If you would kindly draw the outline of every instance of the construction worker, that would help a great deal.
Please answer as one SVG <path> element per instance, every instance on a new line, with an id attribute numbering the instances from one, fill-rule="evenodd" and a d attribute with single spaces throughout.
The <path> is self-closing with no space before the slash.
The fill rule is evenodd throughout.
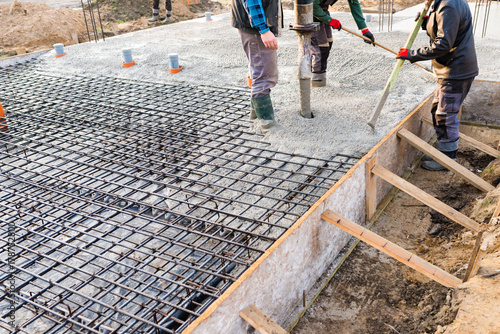
<path id="1" fill-rule="evenodd" d="M 396 58 L 414 62 L 424 60 L 432 60 L 433 67 L 437 78 L 437 88 L 431 108 L 432 119 L 437 136 L 437 149 L 452 159 L 456 160 L 459 140 L 459 123 L 458 114 L 462 104 L 469 91 L 472 83 L 479 72 L 478 68 L 474 42 L 472 18 L 468 3 L 464 0 L 435 0 L 424 22 L 422 27 L 430 37 L 430 46 L 412 50 L 401 48 Z M 442 165 L 426 156 L 421 166 L 428 170 L 447 170 Z"/>
<path id="2" fill-rule="evenodd" d="M 251 108 L 250 119 L 258 119 L 262 132 L 266 132 L 272 129 L 276 129 L 278 125 L 274 119 L 274 111 L 270 95 L 271 90 L 276 84 L 278 80 L 278 72 L 277 55 L 278 43 L 276 37 L 282 24 L 280 19 L 281 15 L 281 4 L 279 0 L 232 0 L 231 18 L 233 27 L 237 28 L 245 52 L 249 62 L 252 80 L 251 97 Z"/>
<path id="3" fill-rule="evenodd" d="M 160 11 L 159 4 L 160 0 L 153 0 L 153 16 L 147 21 L 152 22 L 154 22 L 160 19 Z M 166 0 L 166 16 L 164 20 L 162 20 L 162 23 L 166 23 L 170 21 L 171 19 L 172 11 L 172 7 L 171 0 Z"/>
<path id="4" fill-rule="evenodd" d="M 315 22 L 320 22 L 320 29 L 312 33 L 311 40 L 312 47 L 311 49 L 312 71 L 311 85 L 314 87 L 326 86 L 326 77 L 327 63 L 333 41 L 331 28 L 341 30 L 342 26 L 338 20 L 332 18 L 329 14 L 328 8 L 337 2 L 337 0 L 313 0 L 313 14 Z M 364 36 L 375 42 L 374 36 L 368 29 L 358 0 L 348 0 L 349 8 L 358 28 L 359 28 Z M 366 43 L 371 43 L 369 42 L 365 40 Z"/>

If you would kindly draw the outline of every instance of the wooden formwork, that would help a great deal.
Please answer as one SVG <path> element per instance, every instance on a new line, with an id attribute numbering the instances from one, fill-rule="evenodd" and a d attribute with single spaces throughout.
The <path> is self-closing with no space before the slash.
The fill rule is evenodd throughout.
<path id="1" fill-rule="evenodd" d="M 308 291 L 323 274 L 326 269 L 340 251 L 349 241 L 351 235 L 321 220 L 321 215 L 326 209 L 330 209 L 359 224 L 364 224 L 366 220 L 366 203 L 365 164 L 376 156 L 377 162 L 394 173 L 399 175 L 409 168 L 419 151 L 397 137 L 397 132 L 403 128 L 408 130 L 425 140 L 430 140 L 434 132 L 432 128 L 422 124 L 421 119 L 429 114 L 432 96 L 429 96 L 389 133 L 320 199 L 217 300 L 182 333 L 246 333 L 248 324 L 239 317 L 239 311 L 253 304 L 278 324 L 282 324 L 295 306 L 303 301 L 303 291 Z M 391 185 L 380 182 L 377 184 L 375 205 L 392 189 Z"/>
<path id="2" fill-rule="evenodd" d="M 434 133 L 433 128 L 424 122 L 423 118 L 429 118 L 432 96 L 429 96 L 395 127 L 336 184 L 321 198 L 257 261 L 214 303 L 182 333 L 246 333 L 249 325 L 239 315 L 241 311 L 253 306 L 278 324 L 283 324 L 292 309 L 303 302 L 303 293 L 311 288 L 322 276 L 327 267 L 350 238 L 347 233 L 322 220 L 320 215 L 327 210 L 331 210 L 352 222 L 362 225 L 372 216 L 378 204 L 392 188 L 392 184 L 385 182 L 374 182 L 369 180 L 370 169 L 376 163 L 393 174 L 400 175 L 412 167 L 412 163 L 419 152 L 407 139 L 398 134 L 409 132 L 424 141 L 429 141 Z M 477 102 L 482 99 L 474 96 L 485 88 L 489 97 L 498 98 L 500 90 L 500 83 L 477 81 L 469 99 Z M 437 276 L 443 276 L 450 286 L 456 286 L 459 282 L 452 276 L 436 269 Z M 430 265 L 414 259 L 412 265 L 422 267 Z M 464 107 L 464 115 L 468 116 L 468 110 Z M 473 230 L 477 230 L 477 225 L 471 224 Z M 490 115 L 488 110 L 484 115 Z"/>

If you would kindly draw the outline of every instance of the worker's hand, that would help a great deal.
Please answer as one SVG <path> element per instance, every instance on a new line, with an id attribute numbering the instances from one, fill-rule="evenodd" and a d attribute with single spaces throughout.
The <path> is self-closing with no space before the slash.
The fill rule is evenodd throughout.
<path id="1" fill-rule="evenodd" d="M 430 16 L 426 15 L 423 18 L 423 20 L 421 28 L 422 30 L 426 30 L 426 28 L 429 17 Z M 415 17 L 415 22 L 417 22 L 421 14 L 422 13 L 418 12 Z"/>
<path id="2" fill-rule="evenodd" d="M 341 22 L 337 20 L 332 18 L 330 22 L 329 21 L 329 25 L 333 27 L 333 28 L 338 30 L 340 31 L 342 27 Z"/>
<path id="3" fill-rule="evenodd" d="M 405 48 L 401 48 L 398 53 L 396 58 L 399 59 L 409 60 L 409 49 Z"/>
<path id="4" fill-rule="evenodd" d="M 278 50 L 278 43 L 276 37 L 270 30 L 260 35 L 263 43 L 264 43 L 265 47 L 272 50 Z"/>
<path id="5" fill-rule="evenodd" d="M 363 37 L 364 36 L 370 39 L 371 41 L 371 43 L 365 39 L 364 42 L 370 44 L 372 44 L 375 48 L 375 43 L 374 45 L 375 40 L 374 35 L 370 32 L 368 28 L 366 28 L 362 30 Z"/>

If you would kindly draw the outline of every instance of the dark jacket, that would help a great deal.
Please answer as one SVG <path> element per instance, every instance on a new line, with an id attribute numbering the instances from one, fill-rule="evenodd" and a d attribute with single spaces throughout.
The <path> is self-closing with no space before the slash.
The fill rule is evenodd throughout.
<path id="1" fill-rule="evenodd" d="M 473 32 L 472 17 L 468 3 L 464 0 L 436 0 L 429 13 L 429 18 L 426 27 L 427 33 L 430 37 L 430 46 L 410 51 L 409 56 L 411 62 L 423 60 L 432 60 L 433 66 L 438 79 L 460 80 L 467 79 L 477 76 L 478 72 L 478 68 L 474 42 Z"/>
<path id="2" fill-rule="evenodd" d="M 232 0 L 231 16 L 232 26 L 247 33 L 255 34 L 259 34 L 258 30 L 252 27 L 249 17 L 241 0 Z M 279 8 L 281 3 L 277 0 L 262 0 L 262 5 L 266 18 L 267 24 L 273 34 L 277 36 L 279 32 L 279 25 L 283 26 L 283 22 L 279 22 L 279 11 L 282 11 L 282 8 Z"/>

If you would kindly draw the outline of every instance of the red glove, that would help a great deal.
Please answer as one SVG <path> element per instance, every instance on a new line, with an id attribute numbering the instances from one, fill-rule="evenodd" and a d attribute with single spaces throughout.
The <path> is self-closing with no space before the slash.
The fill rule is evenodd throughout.
<path id="1" fill-rule="evenodd" d="M 337 20 L 332 18 L 330 22 L 329 21 L 329 25 L 333 27 L 333 28 L 338 30 L 340 31 L 342 27 L 341 22 Z"/>
<path id="2" fill-rule="evenodd" d="M 398 53 L 396 58 L 399 59 L 409 60 L 409 49 L 405 48 L 401 48 Z"/>

